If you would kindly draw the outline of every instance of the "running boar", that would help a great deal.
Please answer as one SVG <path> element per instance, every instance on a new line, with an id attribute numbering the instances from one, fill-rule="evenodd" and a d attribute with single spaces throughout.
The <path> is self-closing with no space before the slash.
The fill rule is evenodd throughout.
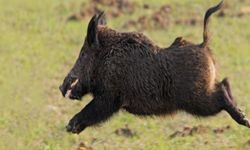
<path id="1" fill-rule="evenodd" d="M 86 93 L 93 93 L 93 100 L 84 108 L 71 119 L 66 127 L 68 132 L 79 133 L 87 127 L 103 122 L 108 119 L 115 113 L 122 109 L 136 115 L 148 116 L 151 115 L 166 115 L 181 110 L 197 116 L 207 117 L 215 115 L 223 110 L 227 111 L 235 121 L 244 126 L 250 127 L 250 125 L 243 112 L 238 108 L 232 95 L 228 79 L 219 81 L 216 76 L 215 62 L 211 50 L 208 45 L 209 39 L 207 27 L 210 15 L 222 8 L 222 2 L 217 5 L 208 9 L 205 15 L 204 20 L 203 43 L 197 44 L 187 41 L 182 38 L 177 38 L 171 46 L 167 48 L 160 48 L 145 36 L 139 33 L 132 32 L 124 33 L 118 32 L 98 23 L 104 13 L 93 16 L 89 23 L 85 40 L 76 63 L 65 78 L 63 84 L 59 87 L 64 97 L 69 90 L 69 98 L 80 100 Z"/>

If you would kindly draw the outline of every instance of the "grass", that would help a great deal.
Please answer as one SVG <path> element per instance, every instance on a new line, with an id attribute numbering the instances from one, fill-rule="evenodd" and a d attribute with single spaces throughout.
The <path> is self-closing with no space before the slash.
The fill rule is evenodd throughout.
<path id="1" fill-rule="evenodd" d="M 88 20 L 80 22 L 65 22 L 66 17 L 77 10 L 82 0 L 69 1 L 65 0 L 45 0 L 41 1 L 27 0 L 14 0 L 10 1 L 0 0 L 0 71 L 0 87 L 1 91 L 0 98 L 0 149 L 16 149 L 20 150 L 29 149 L 59 150 L 64 149 L 76 149 L 81 141 L 97 150 L 130 150 L 143 149 L 147 150 L 196 149 L 225 149 L 250 149 L 245 143 L 250 139 L 250 133 L 248 129 L 235 123 L 225 111 L 214 117 L 204 118 L 196 118 L 185 113 L 181 113 L 163 118 L 139 118 L 121 111 L 110 120 L 99 127 L 89 128 L 79 135 L 66 134 L 65 126 L 70 118 L 77 112 L 90 100 L 92 96 L 86 96 L 82 102 L 73 102 L 63 98 L 59 92 L 58 88 L 67 72 L 75 61 L 83 41 Z M 214 16 L 209 27 L 212 33 L 212 47 L 219 65 L 220 72 L 219 76 L 220 80 L 227 75 L 230 79 L 234 93 L 239 105 L 250 118 L 250 105 L 248 101 L 250 97 L 249 67 L 250 61 L 249 41 L 250 37 L 250 17 L 247 15 L 240 18 L 236 17 L 229 17 L 219 18 Z M 175 25 L 171 24 L 166 30 L 150 29 L 143 32 L 161 46 L 167 46 L 178 36 L 183 36 L 189 40 L 201 42 L 202 25 L 192 26 Z M 170 4 L 173 8 L 172 19 L 182 17 L 194 12 L 202 16 L 207 8 L 217 3 L 217 0 L 206 1 L 192 0 L 177 1 L 171 0 L 162 1 L 158 0 L 147 1 L 155 9 L 164 4 Z M 231 129 L 221 134 L 216 134 L 209 132 L 184 137 L 168 138 L 174 131 L 180 130 L 185 126 L 195 126 L 200 124 L 214 128 L 230 125 Z M 145 1 L 137 0 L 137 12 L 131 16 L 126 15 L 116 19 L 108 19 L 108 26 L 122 31 L 121 24 L 131 17 L 135 18 L 144 13 L 140 7 Z M 127 123 L 131 129 L 137 133 L 135 137 L 129 138 L 117 135 L 113 132 L 118 128 L 124 127 Z M 233 0 L 229 4 L 234 7 L 230 8 L 232 12 L 237 12 L 241 6 L 250 6 L 250 2 Z"/>

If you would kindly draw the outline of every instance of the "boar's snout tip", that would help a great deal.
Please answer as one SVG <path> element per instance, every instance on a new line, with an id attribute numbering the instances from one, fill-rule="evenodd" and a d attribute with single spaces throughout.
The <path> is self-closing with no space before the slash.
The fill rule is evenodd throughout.
<path id="1" fill-rule="evenodd" d="M 61 85 L 60 84 L 59 89 L 61 92 L 63 96 L 64 98 L 66 93 L 65 88 L 63 88 L 63 85 Z"/>

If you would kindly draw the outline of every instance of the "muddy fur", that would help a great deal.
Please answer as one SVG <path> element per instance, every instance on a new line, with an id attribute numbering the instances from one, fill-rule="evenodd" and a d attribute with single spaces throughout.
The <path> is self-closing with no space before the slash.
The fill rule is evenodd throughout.
<path id="1" fill-rule="evenodd" d="M 94 98 L 91 102 L 70 120 L 67 126 L 68 131 L 74 133 L 79 133 L 87 127 L 100 123 L 108 119 L 116 112 L 123 109 L 133 114 L 142 116 L 159 115 L 166 115 L 181 110 L 197 116 L 212 116 L 223 110 L 227 111 L 236 122 L 249 127 L 249 124 L 243 113 L 237 107 L 232 95 L 229 83 L 226 78 L 220 83 L 216 78 L 216 74 L 215 62 L 212 54 L 212 50 L 208 47 L 207 23 L 210 15 L 221 8 L 222 2 L 216 6 L 209 9 L 205 15 L 203 41 L 200 45 L 187 41 L 180 37 L 176 39 L 170 47 L 166 48 L 161 48 L 157 46 L 143 34 L 133 32 L 123 33 L 119 32 L 98 24 L 98 20 L 101 18 L 102 14 L 94 16 L 89 23 L 87 35 L 82 49 L 78 58 L 74 66 L 66 77 L 60 89 L 64 96 L 71 88 L 70 99 L 81 99 L 86 93 L 92 93 Z M 78 78 L 77 84 L 72 87 L 69 86 Z"/>

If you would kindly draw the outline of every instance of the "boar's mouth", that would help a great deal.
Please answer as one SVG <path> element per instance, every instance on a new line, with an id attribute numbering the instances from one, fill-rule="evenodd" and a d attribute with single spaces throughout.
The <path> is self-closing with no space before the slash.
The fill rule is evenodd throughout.
<path id="1" fill-rule="evenodd" d="M 77 83 L 78 79 L 77 77 L 70 74 L 68 74 L 65 78 L 62 85 L 61 84 L 59 88 L 64 98 L 65 96 L 69 90 L 71 90 L 73 85 L 75 85 Z"/>

